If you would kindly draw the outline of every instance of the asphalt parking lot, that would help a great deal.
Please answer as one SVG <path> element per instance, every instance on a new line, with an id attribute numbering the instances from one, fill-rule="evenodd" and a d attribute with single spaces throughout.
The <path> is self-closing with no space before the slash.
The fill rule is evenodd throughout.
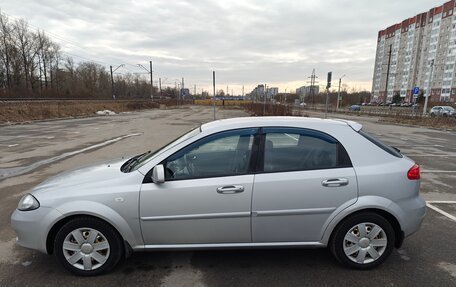
<path id="1" fill-rule="evenodd" d="M 421 194 L 430 207 L 420 231 L 406 240 L 401 248 L 394 251 L 390 258 L 377 269 L 366 271 L 349 270 L 339 265 L 326 249 L 307 250 L 297 249 L 158 252 L 135 253 L 110 274 L 93 278 L 81 278 L 72 275 L 59 266 L 53 257 L 20 247 L 15 244 L 15 235 L 10 226 L 10 216 L 21 196 L 38 183 L 62 171 L 104 160 L 136 154 L 159 147 L 198 124 L 212 120 L 212 109 L 203 107 L 189 107 L 184 109 L 155 110 L 102 117 L 37 122 L 23 125 L 0 126 L 0 286 L 125 286 L 316 286 L 358 286 L 362 285 L 381 286 L 456 286 L 456 189 L 456 132 L 378 123 L 376 118 L 358 117 L 347 117 L 361 122 L 366 131 L 376 135 L 385 142 L 399 148 L 401 152 L 415 160 L 422 168 L 422 183 Z M 223 118 L 246 115 L 242 110 L 218 110 L 218 118 Z"/>

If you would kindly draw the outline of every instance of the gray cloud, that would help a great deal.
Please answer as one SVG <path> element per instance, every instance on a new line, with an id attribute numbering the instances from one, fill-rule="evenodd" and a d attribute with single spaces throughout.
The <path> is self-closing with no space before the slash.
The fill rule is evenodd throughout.
<path id="1" fill-rule="evenodd" d="M 168 78 L 167 83 L 173 85 L 176 78 L 185 77 L 187 83 L 208 89 L 211 81 L 211 71 L 215 69 L 220 87 L 233 86 L 238 93 L 242 85 L 246 85 L 246 92 L 258 83 L 266 83 L 290 90 L 306 83 L 308 75 L 315 68 L 322 84 L 327 71 L 333 71 L 335 79 L 345 73 L 350 85 L 370 89 L 374 61 L 377 31 L 443 3 L 429 0 L 416 1 L 411 6 L 409 2 L 388 0 L 377 2 L 357 0 L 298 1 L 259 0 L 243 1 L 190 0 L 172 1 L 131 1 L 113 0 L 109 1 L 75 0 L 68 1 L 50 0 L 35 1 L 31 0 L 3 0 L 0 8 L 10 16 L 26 18 L 31 25 L 41 28 L 50 33 L 54 41 L 61 43 L 63 52 L 97 61 L 105 65 L 129 63 L 123 71 L 141 71 L 132 65 L 154 61 L 155 78 Z M 74 57 L 77 62 L 84 59 Z"/>

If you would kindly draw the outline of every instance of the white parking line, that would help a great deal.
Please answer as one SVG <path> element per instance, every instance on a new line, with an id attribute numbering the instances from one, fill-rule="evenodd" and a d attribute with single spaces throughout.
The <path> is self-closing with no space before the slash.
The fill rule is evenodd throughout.
<path id="1" fill-rule="evenodd" d="M 422 145 L 394 145 L 397 147 L 406 148 L 423 147 L 445 147 L 442 145 L 434 144 L 428 145 L 430 144 L 426 145 L 424 144 Z"/>
<path id="2" fill-rule="evenodd" d="M 433 201 L 429 201 L 425 204 L 430 208 L 443 215 L 447 217 L 456 222 L 456 217 L 448 213 L 433 205 L 429 202 L 436 203 L 454 203 L 452 202 L 441 202 Z"/>
<path id="3" fill-rule="evenodd" d="M 449 154 L 451 155 L 445 154 L 405 154 L 410 157 L 410 156 L 413 157 L 456 157 L 456 154 Z"/>
<path id="4" fill-rule="evenodd" d="M 425 173 L 456 173 L 456 171 L 452 171 L 440 170 L 423 170 L 420 172 Z"/>
<path id="5" fill-rule="evenodd" d="M 435 204 L 433 203 L 440 204 L 456 204 L 456 201 L 425 201 L 428 203 Z"/>

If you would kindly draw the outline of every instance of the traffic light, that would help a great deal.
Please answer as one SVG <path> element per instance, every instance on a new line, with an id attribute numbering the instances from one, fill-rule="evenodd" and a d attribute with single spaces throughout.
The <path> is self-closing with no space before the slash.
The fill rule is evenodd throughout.
<path id="1" fill-rule="evenodd" d="M 326 88 L 328 89 L 332 86 L 331 85 L 332 72 L 328 72 L 327 79 L 327 84 Z"/>

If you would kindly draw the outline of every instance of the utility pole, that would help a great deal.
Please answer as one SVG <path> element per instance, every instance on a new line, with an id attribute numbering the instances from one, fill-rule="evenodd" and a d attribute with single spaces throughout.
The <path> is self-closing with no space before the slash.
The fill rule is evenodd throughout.
<path id="1" fill-rule="evenodd" d="M 422 115 L 424 116 L 426 115 L 429 98 L 431 96 L 432 82 L 432 78 L 434 62 L 434 59 L 432 59 L 430 65 L 431 63 L 430 70 L 428 81 L 428 86 L 426 94 L 427 94 L 425 98 L 425 102 L 424 104 L 423 111 Z"/>
<path id="2" fill-rule="evenodd" d="M 113 99 L 115 99 L 114 91 L 114 87 L 113 74 L 112 65 L 110 65 L 110 69 L 111 81 L 111 94 Z"/>
<path id="3" fill-rule="evenodd" d="M 242 87 L 242 97 L 244 97 L 244 84 Z"/>
<path id="4" fill-rule="evenodd" d="M 384 100 L 385 105 L 386 105 L 388 94 L 388 87 L 389 77 L 390 65 L 392 50 L 392 45 L 391 43 L 389 47 L 388 58 L 387 70 L 386 81 L 386 85 L 385 92 L 386 94 Z"/>
<path id="5" fill-rule="evenodd" d="M 315 74 L 315 69 L 313 69 L 312 72 L 311 76 L 307 78 L 310 78 L 310 93 L 312 100 L 312 107 L 315 107 L 315 94 L 314 87 L 317 82 L 316 83 L 316 78 L 318 78 Z"/>
<path id="6" fill-rule="evenodd" d="M 179 90 L 179 99 L 182 100 L 184 91 L 184 77 L 182 77 L 182 82 L 181 86 Z"/>
<path id="7" fill-rule="evenodd" d="M 196 83 L 194 86 L 194 96 L 196 96 Z"/>
<path id="8" fill-rule="evenodd" d="M 150 96 L 153 101 L 153 74 L 152 65 L 152 61 L 150 61 L 150 70 L 149 70 L 142 65 L 140 64 L 137 65 L 140 67 L 149 73 L 150 73 L 150 77 L 151 87 Z"/>
<path id="9" fill-rule="evenodd" d="M 153 72 L 152 61 L 150 61 L 150 75 L 151 91 L 151 98 L 153 101 Z"/>
<path id="10" fill-rule="evenodd" d="M 228 96 L 229 92 L 228 88 L 228 84 L 226 87 L 226 96 Z"/>
<path id="11" fill-rule="evenodd" d="M 215 71 L 213 71 L 213 114 L 214 120 L 216 120 L 216 116 L 215 101 L 216 92 L 215 83 Z"/>
<path id="12" fill-rule="evenodd" d="M 176 97 L 176 101 L 177 107 L 179 105 L 178 96 L 177 82 L 175 79 L 175 89 Z"/>
<path id="13" fill-rule="evenodd" d="M 125 64 L 122 64 L 120 65 L 113 70 L 111 65 L 110 67 L 111 83 L 111 90 L 112 98 L 115 99 L 114 87 L 113 72 L 114 72 L 121 67 L 125 66 L 123 65 Z"/>
<path id="14" fill-rule="evenodd" d="M 339 78 L 338 94 L 337 99 L 337 103 L 336 110 L 339 110 L 340 106 L 341 98 L 340 94 L 341 84 L 341 79 L 347 75 L 344 74 L 343 76 Z"/>
<path id="15" fill-rule="evenodd" d="M 162 96 L 162 92 L 161 81 L 161 76 L 159 79 L 159 90 L 160 98 Z"/>

